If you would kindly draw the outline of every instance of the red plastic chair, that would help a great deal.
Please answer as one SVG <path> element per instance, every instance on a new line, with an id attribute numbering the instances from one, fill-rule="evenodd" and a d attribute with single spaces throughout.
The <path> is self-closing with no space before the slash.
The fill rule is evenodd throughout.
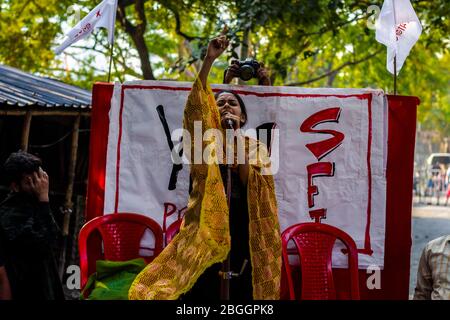
<path id="1" fill-rule="evenodd" d="M 343 242 L 347 249 L 348 260 L 350 279 L 350 299 L 355 300 L 359 300 L 358 266 L 358 257 L 356 244 L 348 234 L 337 228 L 326 224 L 318 223 L 301 223 L 288 227 L 282 234 L 282 246 L 283 262 L 289 289 L 289 296 L 291 300 L 295 300 L 296 296 L 294 288 L 294 281 L 290 264 L 288 258 L 291 249 L 288 250 L 288 244 L 290 240 L 294 241 L 300 260 L 301 284 L 301 300 L 333 300 L 337 299 L 332 270 L 332 253 L 333 247 L 337 239 Z"/>
<path id="2" fill-rule="evenodd" d="M 183 221 L 183 219 L 179 219 L 176 221 L 167 228 L 165 235 L 165 245 L 167 246 L 178 233 L 180 230 L 181 225 Z"/>
<path id="3" fill-rule="evenodd" d="M 125 261 L 141 257 L 145 259 L 148 264 L 152 260 L 163 250 L 163 234 L 162 229 L 158 223 L 149 217 L 138 214 L 128 213 L 117 213 L 113 214 L 109 214 L 95 218 L 85 224 L 80 231 L 79 238 L 79 247 L 81 278 L 81 288 L 84 288 L 89 276 L 95 272 L 96 265 L 95 262 L 100 259 L 115 261 Z M 140 243 L 144 233 L 148 229 L 153 233 L 155 241 L 154 248 L 141 248 Z M 139 251 L 142 249 L 153 251 L 153 256 L 142 256 Z"/>

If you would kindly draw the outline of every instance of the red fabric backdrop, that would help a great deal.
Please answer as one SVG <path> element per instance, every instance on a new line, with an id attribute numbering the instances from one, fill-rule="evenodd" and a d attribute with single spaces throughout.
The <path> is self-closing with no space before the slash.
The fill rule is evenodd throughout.
<path id="1" fill-rule="evenodd" d="M 384 268 L 381 272 L 381 289 L 368 289 L 366 283 L 369 276 L 365 270 L 360 270 L 360 287 L 361 299 L 409 299 L 410 255 L 412 242 L 411 235 L 412 187 L 417 107 L 420 102 L 417 97 L 388 95 L 389 108 L 388 113 L 388 128 L 387 189 L 385 260 Z M 105 184 L 106 154 L 108 138 L 109 122 L 108 116 L 113 89 L 113 85 L 105 83 L 96 83 L 93 88 L 91 127 L 89 176 L 86 221 L 103 214 L 103 205 Z M 344 270 L 334 269 L 336 284 L 340 287 L 345 288 L 346 276 Z"/>

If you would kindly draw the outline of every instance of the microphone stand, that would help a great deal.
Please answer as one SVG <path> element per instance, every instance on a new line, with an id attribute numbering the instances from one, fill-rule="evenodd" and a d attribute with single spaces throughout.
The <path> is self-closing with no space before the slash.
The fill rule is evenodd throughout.
<path id="1" fill-rule="evenodd" d="M 230 281 L 233 276 L 231 270 L 230 259 L 230 255 L 229 253 L 226 259 L 222 264 L 222 267 L 219 273 L 220 278 L 221 276 L 220 291 L 220 296 L 221 300 L 226 300 L 226 301 L 230 300 Z M 232 185 L 231 176 L 231 172 L 232 164 L 227 163 L 227 184 L 226 188 L 227 198 L 228 210 L 230 215 L 231 205 L 231 189 Z M 234 129 L 232 121 L 231 123 L 227 123 L 229 129 Z"/>
<path id="2" fill-rule="evenodd" d="M 219 275 L 221 280 L 220 285 L 220 300 L 230 301 L 230 280 L 234 277 L 238 277 L 242 275 L 248 262 L 249 261 L 245 259 L 239 274 L 231 271 L 230 256 L 230 252 L 224 262 L 223 260 L 221 271 L 219 271 Z M 231 200 L 232 178 L 231 172 L 232 164 L 227 164 L 227 184 L 226 188 L 227 198 L 227 203 L 230 214 L 231 208 Z M 228 129 L 234 130 L 234 123 L 230 118 L 227 122 Z M 223 83 L 225 83 L 225 77 L 227 69 L 224 74 Z M 234 145 L 234 138 L 232 142 Z"/>

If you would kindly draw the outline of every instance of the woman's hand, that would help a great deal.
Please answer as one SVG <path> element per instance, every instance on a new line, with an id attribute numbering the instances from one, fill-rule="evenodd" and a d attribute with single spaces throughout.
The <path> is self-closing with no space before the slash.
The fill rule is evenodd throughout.
<path id="1" fill-rule="evenodd" d="M 260 67 L 258 70 L 257 75 L 257 76 L 259 80 L 259 85 L 263 85 L 270 86 L 271 84 L 271 83 L 268 70 L 264 67 L 264 63 L 261 62 Z"/>
<path id="2" fill-rule="evenodd" d="M 205 60 L 208 59 L 214 60 L 220 56 L 227 48 L 229 44 L 229 41 L 225 35 L 222 34 L 216 38 L 213 39 L 209 42 L 206 55 Z"/>
<path id="3" fill-rule="evenodd" d="M 201 82 L 204 89 L 206 90 L 207 86 L 207 79 L 214 60 L 218 57 L 225 51 L 229 44 L 229 41 L 225 35 L 227 31 L 226 25 L 220 35 L 209 42 L 206 55 L 201 67 L 200 71 L 198 76 Z"/>
<path id="4" fill-rule="evenodd" d="M 229 129 L 228 124 L 228 120 L 232 120 L 233 122 L 233 128 L 239 128 L 240 126 L 240 124 L 241 118 L 231 113 L 227 112 L 221 117 L 222 127 L 225 129 Z"/>

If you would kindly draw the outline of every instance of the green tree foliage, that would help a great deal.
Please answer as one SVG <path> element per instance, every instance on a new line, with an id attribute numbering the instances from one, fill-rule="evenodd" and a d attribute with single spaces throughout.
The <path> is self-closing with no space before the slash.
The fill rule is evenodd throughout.
<path id="1" fill-rule="evenodd" d="M 58 16 L 62 16 L 67 8 L 69 1 L 49 0 L 22 1 L 18 0 L 0 0 L 0 62 L 12 66 L 28 71 L 35 72 L 44 71 L 48 69 L 54 59 L 54 55 L 51 51 L 51 44 L 61 29 Z"/>
<path id="2" fill-rule="evenodd" d="M 291 85 L 315 87 L 365 87 L 380 88 L 393 93 L 393 77 L 386 69 L 386 48 L 375 40 L 375 31 L 367 27 L 373 13 L 367 10 L 370 5 L 382 6 L 382 1 L 345 0 L 130 0 L 119 0 L 113 66 L 113 79 L 123 81 L 133 79 L 152 79 L 193 80 L 209 39 L 216 36 L 226 23 L 232 40 L 229 52 L 216 63 L 211 74 L 213 82 L 221 82 L 224 70 L 231 58 L 255 57 L 269 67 L 274 85 Z M 56 58 L 51 49 L 62 41 L 63 32 L 67 31 L 77 23 L 73 0 L 0 0 L 0 62 L 25 70 L 50 76 L 88 88 L 96 81 L 107 80 L 109 46 L 103 30 L 77 43 Z M 445 0 L 411 0 L 424 28 L 424 32 L 405 63 L 398 78 L 398 93 L 405 95 L 420 96 L 419 120 L 427 127 L 441 130 L 446 135 L 450 135 L 449 81 L 449 24 L 450 8 Z M 101 0 L 77 0 L 82 17 Z"/>

